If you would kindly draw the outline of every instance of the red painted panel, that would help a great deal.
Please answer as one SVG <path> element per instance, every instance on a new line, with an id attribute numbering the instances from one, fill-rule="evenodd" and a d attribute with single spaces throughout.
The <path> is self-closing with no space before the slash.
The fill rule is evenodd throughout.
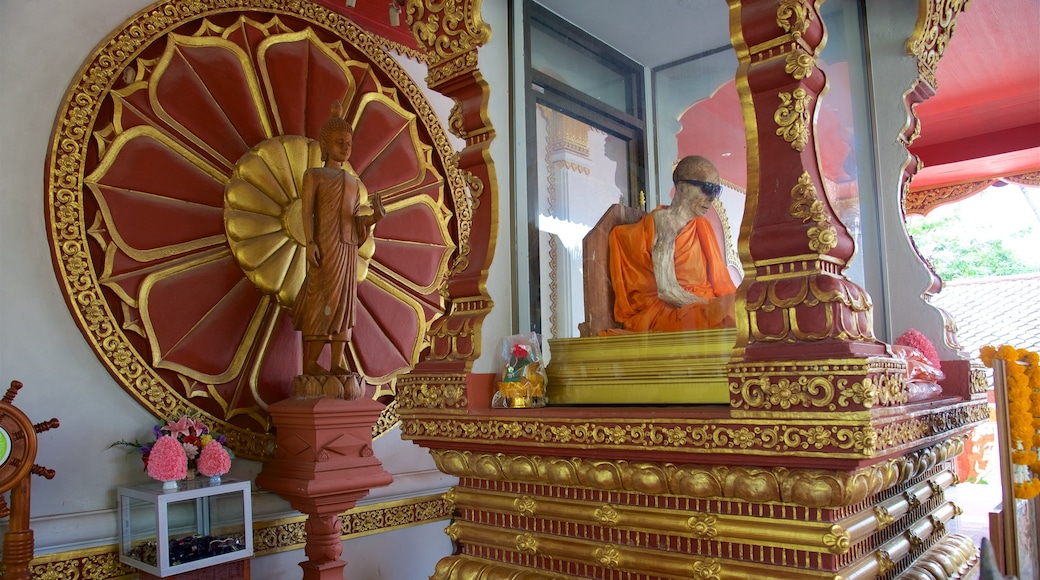
<path id="1" fill-rule="evenodd" d="M 371 190 L 377 187 L 368 181 L 376 176 L 366 176 L 365 172 L 368 166 L 375 158 L 383 155 L 385 150 L 400 134 L 405 133 L 408 120 L 380 102 L 369 102 L 365 106 L 355 127 L 355 138 L 350 162 Z M 400 183 L 415 175 L 414 160 L 411 168 L 405 168 L 401 170 L 406 177 L 398 178 L 394 183 Z M 378 182 L 385 182 L 382 178 Z"/>
<path id="2" fill-rule="evenodd" d="M 223 234 L 223 209 L 159 197 L 146 193 L 102 187 L 101 192 L 110 209 L 117 232 L 131 248 L 139 250 L 151 250 L 194 241 L 207 237 Z"/>
<path id="3" fill-rule="evenodd" d="M 239 58 L 224 47 L 194 47 L 178 46 L 169 64 L 156 82 L 155 93 L 161 108 L 190 133 L 214 149 L 232 164 L 253 145 L 268 137 L 261 125 L 257 102 L 251 94 Z"/>
<path id="4" fill-rule="evenodd" d="M 431 208 L 424 204 L 414 204 L 388 213 L 376 226 L 375 234 L 377 238 L 424 244 L 440 244 L 444 243 Z M 377 252 L 381 253 L 381 240 L 377 244 Z"/>
<path id="5" fill-rule="evenodd" d="M 353 331 L 353 341 L 357 346 L 355 350 L 360 358 L 359 363 L 364 373 L 369 376 L 383 376 L 409 364 L 408 357 L 411 351 L 410 343 L 418 333 L 418 325 L 413 312 L 409 306 L 370 283 L 359 286 L 358 295 L 360 300 L 357 313 L 357 323 Z"/>
<path id="6" fill-rule="evenodd" d="M 161 356 L 166 360 L 189 367 L 206 374 L 221 374 L 229 368 L 234 354 L 244 340 L 247 326 L 257 308 L 266 301 L 254 285 L 241 275 L 241 270 L 234 258 L 228 255 L 220 259 L 205 263 L 158 280 L 142 301 L 153 327 Z"/>
<path id="7" fill-rule="evenodd" d="M 191 162 L 149 136 L 140 136 L 127 142 L 118 153 L 111 165 L 99 182 L 109 187 L 144 192 L 218 208 L 223 207 L 223 185 Z"/>
<path id="8" fill-rule="evenodd" d="M 428 286 L 435 283 L 438 275 L 438 267 L 445 254 L 449 253 L 448 249 L 442 246 L 431 246 L 397 242 L 386 240 L 377 240 L 375 258 L 381 264 L 419 286 Z"/>

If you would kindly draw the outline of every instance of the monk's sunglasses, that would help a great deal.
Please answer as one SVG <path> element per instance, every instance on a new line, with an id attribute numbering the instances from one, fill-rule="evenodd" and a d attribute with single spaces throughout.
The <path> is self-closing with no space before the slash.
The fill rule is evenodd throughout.
<path id="1" fill-rule="evenodd" d="M 722 189 L 721 184 L 694 180 L 688 180 L 684 179 L 678 181 L 681 183 L 687 183 L 692 185 L 701 187 L 702 190 L 709 199 L 709 201 L 713 201 L 720 196 Z"/>

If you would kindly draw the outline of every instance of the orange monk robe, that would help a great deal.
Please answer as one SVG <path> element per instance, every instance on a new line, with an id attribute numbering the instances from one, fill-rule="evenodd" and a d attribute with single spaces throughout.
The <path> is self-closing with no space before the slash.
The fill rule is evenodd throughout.
<path id="1" fill-rule="evenodd" d="M 710 222 L 704 217 L 695 218 L 677 235 L 675 253 L 675 271 L 678 282 L 689 292 L 707 300 L 707 303 L 695 303 L 676 308 L 659 298 L 653 269 L 652 248 L 655 230 L 652 213 L 633 224 L 616 226 L 610 233 L 610 269 L 612 285 L 615 293 L 614 318 L 630 331 L 671 331 L 734 326 L 733 299 L 736 291 Z"/>

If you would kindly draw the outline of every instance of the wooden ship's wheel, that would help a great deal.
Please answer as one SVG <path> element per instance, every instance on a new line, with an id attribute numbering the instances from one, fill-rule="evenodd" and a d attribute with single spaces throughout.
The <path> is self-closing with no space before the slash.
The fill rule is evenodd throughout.
<path id="1" fill-rule="evenodd" d="M 0 495 L 0 517 L 11 517 L 8 530 L 4 537 L 3 558 L 6 568 L 3 577 L 18 580 L 30 578 L 28 565 L 33 556 L 33 538 L 29 523 L 30 493 L 29 474 L 38 475 L 50 479 L 56 475 L 54 471 L 34 463 L 37 450 L 37 434 L 59 426 L 58 419 L 53 419 L 34 425 L 23 412 L 13 405 L 13 400 L 23 385 L 14 380 L 0 403 L 0 493 L 11 491 L 11 505 Z"/>

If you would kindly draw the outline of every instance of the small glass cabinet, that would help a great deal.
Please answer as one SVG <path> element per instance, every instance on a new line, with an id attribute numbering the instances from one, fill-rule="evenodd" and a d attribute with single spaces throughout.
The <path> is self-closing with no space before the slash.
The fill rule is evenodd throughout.
<path id="1" fill-rule="evenodd" d="M 166 577 L 210 566 L 252 557 L 253 551 L 250 481 L 225 479 L 220 482 L 211 482 L 208 478 L 180 481 L 177 489 L 164 489 L 162 482 L 118 488 L 120 527 L 120 562 L 157 576 Z"/>

